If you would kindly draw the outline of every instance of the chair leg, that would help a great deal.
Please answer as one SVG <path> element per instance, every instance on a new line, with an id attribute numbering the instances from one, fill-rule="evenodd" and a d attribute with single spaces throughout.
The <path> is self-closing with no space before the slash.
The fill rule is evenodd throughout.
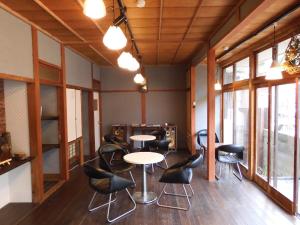
<path id="1" fill-rule="evenodd" d="M 222 172 L 223 164 L 219 162 L 216 162 L 217 166 L 218 164 L 219 170 L 219 174 L 214 176 L 217 178 L 215 179 L 220 180 L 221 176 L 222 176 Z"/>
<path id="2" fill-rule="evenodd" d="M 183 184 L 184 193 L 185 191 L 185 196 L 187 200 L 188 204 L 188 207 L 185 208 L 181 207 L 168 205 L 164 205 L 159 202 L 162 196 L 165 191 L 165 189 L 167 185 L 168 184 L 165 184 L 162 191 L 161 192 L 158 198 L 157 203 L 158 206 L 162 207 L 175 209 L 187 211 L 190 209 L 191 205 L 188 194 L 187 193 L 185 186 Z"/>
<path id="3" fill-rule="evenodd" d="M 239 163 L 236 163 L 236 164 L 239 174 L 236 174 L 236 173 L 233 169 L 233 173 L 241 182 L 243 178 L 240 168 Z"/>
<path id="4" fill-rule="evenodd" d="M 113 159 L 114 161 L 115 152 L 113 152 L 109 162 L 110 164 L 111 166 L 112 164 Z"/>
<path id="5" fill-rule="evenodd" d="M 169 195 L 181 197 L 186 197 L 186 195 L 184 194 L 180 194 L 169 192 L 168 193 L 165 189 L 163 190 L 165 195 Z M 186 185 L 189 186 L 191 193 L 192 194 L 188 194 L 189 199 L 190 198 L 194 195 L 194 191 L 191 185 L 191 184 Z M 183 185 L 184 187 L 184 184 Z"/>
<path id="6" fill-rule="evenodd" d="M 131 171 L 129 171 L 130 176 L 134 184 L 134 188 L 136 185 L 136 183 Z"/>
<path id="7" fill-rule="evenodd" d="M 127 215 L 132 212 L 136 209 L 136 204 L 133 198 L 127 188 L 125 189 L 130 198 L 131 202 L 132 201 L 134 205 L 135 206 L 122 214 L 114 218 L 110 218 L 110 215 L 111 201 L 109 201 L 107 212 L 107 221 L 110 222 L 110 223 L 115 221 Z M 112 194 L 109 195 L 109 200 L 111 200 L 111 198 Z"/>
<path id="8" fill-rule="evenodd" d="M 94 192 L 94 193 L 91 200 L 90 201 L 89 205 L 88 206 L 88 211 L 92 212 L 93 211 L 105 206 L 112 202 L 115 202 L 116 200 L 116 195 L 115 197 L 111 202 L 111 199 L 109 199 L 109 202 L 103 204 L 95 207 L 93 208 L 91 208 L 94 200 L 95 200 L 96 194 L 97 196 L 97 192 Z"/>

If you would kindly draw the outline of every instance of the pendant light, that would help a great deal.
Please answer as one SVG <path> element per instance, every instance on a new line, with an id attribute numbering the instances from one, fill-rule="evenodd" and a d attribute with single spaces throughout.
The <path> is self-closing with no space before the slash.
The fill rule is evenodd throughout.
<path id="1" fill-rule="evenodd" d="M 222 90 L 222 87 L 218 79 L 214 86 L 214 88 L 217 92 L 218 91 Z"/>
<path id="2" fill-rule="evenodd" d="M 276 24 L 274 24 L 274 34 L 273 47 L 272 56 L 273 58 L 272 63 L 268 72 L 265 78 L 267 80 L 275 80 L 282 79 L 282 72 L 283 70 L 280 64 L 277 59 L 277 47 L 275 45 L 275 28 Z"/>
<path id="3" fill-rule="evenodd" d="M 131 63 L 131 59 L 132 57 L 131 53 L 123 51 L 119 57 L 118 57 L 117 61 L 120 68 L 127 69 L 129 64 Z"/>
<path id="4" fill-rule="evenodd" d="M 103 38 L 103 42 L 106 47 L 112 50 L 119 50 L 125 47 L 127 43 L 127 39 L 123 32 L 119 26 L 111 25 L 105 34 Z"/>
<path id="5" fill-rule="evenodd" d="M 93 19 L 99 19 L 104 17 L 105 15 L 106 17 L 106 8 L 104 3 L 103 0 L 85 0 L 84 5 L 84 9 L 83 11 L 85 15 Z"/>
<path id="6" fill-rule="evenodd" d="M 130 63 L 127 65 L 127 69 L 130 71 L 136 71 L 140 68 L 140 64 L 139 63 L 136 59 L 137 58 L 135 58 L 131 55 Z"/>
<path id="7" fill-rule="evenodd" d="M 141 73 L 137 73 L 134 78 L 134 82 L 137 84 L 143 84 L 145 82 L 145 78 L 143 77 Z"/>

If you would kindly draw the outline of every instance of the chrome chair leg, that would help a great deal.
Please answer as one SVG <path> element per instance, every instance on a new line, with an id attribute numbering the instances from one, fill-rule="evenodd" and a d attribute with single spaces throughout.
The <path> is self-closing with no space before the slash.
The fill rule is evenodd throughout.
<path id="1" fill-rule="evenodd" d="M 110 164 L 111 166 L 112 164 L 113 159 L 114 161 L 115 152 L 113 152 L 109 162 Z"/>
<path id="2" fill-rule="evenodd" d="M 163 190 L 165 195 L 169 195 L 181 197 L 186 197 L 186 195 L 184 194 L 179 194 L 172 192 L 168 192 L 165 190 Z M 194 191 L 191 185 L 192 184 L 186 184 L 188 186 L 189 186 L 191 193 L 192 194 L 188 194 L 189 199 L 190 198 L 194 195 Z M 185 184 L 184 184 L 183 184 L 184 187 Z"/>
<path id="3" fill-rule="evenodd" d="M 216 174 L 215 176 L 217 180 L 221 180 L 220 179 L 222 175 L 222 173 L 223 163 L 217 162 L 215 163 L 218 164 L 219 170 L 219 174 L 218 175 Z"/>
<path id="4" fill-rule="evenodd" d="M 134 188 L 136 185 L 136 183 L 131 171 L 129 171 L 130 176 L 134 184 Z"/>
<path id="5" fill-rule="evenodd" d="M 185 194 L 184 196 L 186 197 L 188 203 L 188 207 L 185 208 L 181 207 L 168 205 L 164 205 L 159 202 L 162 196 L 165 191 L 165 189 L 167 185 L 168 184 L 165 184 L 162 191 L 161 192 L 158 198 L 157 203 L 158 206 L 168 208 L 181 210 L 188 211 L 190 209 L 191 205 L 188 194 L 187 193 L 185 186 L 183 184 L 183 187 Z"/>
<path id="6" fill-rule="evenodd" d="M 241 182 L 243 178 L 240 168 L 239 163 L 236 163 L 237 169 L 239 174 L 236 174 L 235 170 L 233 170 L 233 173 Z"/>
<path id="7" fill-rule="evenodd" d="M 109 202 L 107 212 L 107 221 L 111 223 L 112 222 L 114 222 L 119 219 L 127 215 L 132 212 L 136 209 L 136 204 L 133 198 L 127 188 L 126 187 L 126 191 L 134 205 L 134 207 L 120 215 L 114 218 L 110 218 L 110 214 L 111 202 L 111 198 L 112 194 L 109 195 Z"/>
<path id="8" fill-rule="evenodd" d="M 91 212 L 107 205 L 111 203 L 111 202 L 115 202 L 116 200 L 116 195 L 115 197 L 112 201 L 110 197 L 109 202 L 103 204 L 95 207 L 93 208 L 91 208 L 94 200 L 95 200 L 95 198 L 97 194 L 97 192 L 94 192 L 92 199 L 91 199 L 89 204 L 88 207 L 88 211 Z"/>

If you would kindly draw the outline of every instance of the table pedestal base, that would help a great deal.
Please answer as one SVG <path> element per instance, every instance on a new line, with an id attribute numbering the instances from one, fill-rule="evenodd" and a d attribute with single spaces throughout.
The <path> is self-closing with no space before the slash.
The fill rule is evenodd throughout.
<path id="1" fill-rule="evenodd" d="M 134 200 L 138 203 L 143 204 L 147 204 L 152 203 L 157 200 L 157 196 L 156 193 L 152 192 L 148 192 L 144 193 L 140 192 L 135 192 L 133 195 Z"/>

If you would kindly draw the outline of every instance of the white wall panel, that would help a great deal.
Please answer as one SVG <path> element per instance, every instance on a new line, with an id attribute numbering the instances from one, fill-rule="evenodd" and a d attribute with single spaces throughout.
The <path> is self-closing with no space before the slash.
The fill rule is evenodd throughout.
<path id="1" fill-rule="evenodd" d="M 92 88 L 92 78 L 91 63 L 87 60 L 82 57 L 71 50 L 67 48 L 65 49 L 66 65 L 66 80 L 67 84 L 74 85 L 87 88 Z"/>
<path id="2" fill-rule="evenodd" d="M 33 69 L 32 46 L 32 42 L 31 27 L 27 24 L 0 8 L 0 65 L 0 73 L 3 73 L 17 75 L 29 78 L 33 78 Z"/>
<path id="3" fill-rule="evenodd" d="M 82 99 L 81 92 L 80 90 L 76 90 L 75 93 L 76 97 L 75 95 L 76 102 L 75 106 L 77 107 L 75 109 L 76 113 L 76 134 L 77 138 L 81 137 L 82 135 Z"/>
<path id="4" fill-rule="evenodd" d="M 38 32 L 38 51 L 39 59 L 40 59 L 58 66 L 61 66 L 61 61 L 60 44 L 43 33 L 42 32 Z"/>
<path id="5" fill-rule="evenodd" d="M 76 125 L 75 120 L 76 116 L 75 111 L 75 89 L 68 89 L 67 87 L 66 93 L 67 111 L 67 119 L 68 137 L 68 142 L 74 141 L 76 138 Z"/>
<path id="6" fill-rule="evenodd" d="M 10 195 L 9 180 L 8 173 L 5 174 L 1 175 L 0 176 L 0 197 L 1 195 L 0 202 L 0 209 L 4 206 L 10 202 Z"/>
<path id="7" fill-rule="evenodd" d="M 93 79 L 100 81 L 100 67 L 98 65 L 94 64 L 93 65 Z"/>

